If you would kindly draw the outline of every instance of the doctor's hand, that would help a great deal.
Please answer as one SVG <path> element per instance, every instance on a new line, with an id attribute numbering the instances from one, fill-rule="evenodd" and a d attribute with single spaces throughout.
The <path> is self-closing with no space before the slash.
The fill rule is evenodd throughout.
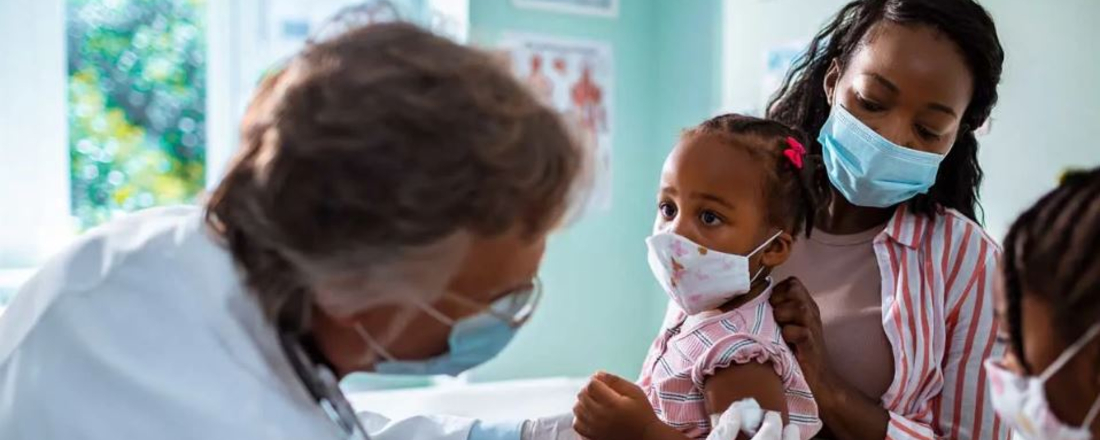
<path id="1" fill-rule="evenodd" d="M 795 425 L 791 424 L 784 428 L 782 424 L 782 417 L 779 412 L 771 411 L 764 412 L 754 399 L 745 399 L 734 403 L 720 416 L 712 416 L 712 423 L 714 427 L 705 440 L 730 440 L 739 439 L 762 440 L 798 440 L 800 436 L 799 428 Z"/>
<path id="2" fill-rule="evenodd" d="M 786 343 L 792 348 L 810 388 L 816 394 L 825 392 L 832 383 L 833 377 L 827 362 L 827 353 L 823 337 L 822 322 L 817 304 L 803 285 L 797 278 L 791 277 L 776 285 L 769 300 L 773 307 L 775 320 L 781 327 L 782 335 Z"/>
<path id="3" fill-rule="evenodd" d="M 574 408 L 574 428 L 577 433 L 591 440 L 639 440 L 644 438 L 647 430 L 654 426 L 658 426 L 663 424 L 656 416 L 643 390 L 633 383 L 614 375 L 602 372 L 593 376 L 588 384 L 578 395 L 578 400 Z"/>
<path id="4" fill-rule="evenodd" d="M 571 412 L 557 415 L 529 420 L 523 425 L 521 436 L 521 440 L 585 440 L 574 431 L 573 426 L 574 417 Z"/>

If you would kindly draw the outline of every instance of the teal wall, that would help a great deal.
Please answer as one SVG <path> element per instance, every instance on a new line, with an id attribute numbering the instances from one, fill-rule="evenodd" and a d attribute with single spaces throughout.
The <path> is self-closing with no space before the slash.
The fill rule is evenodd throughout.
<path id="1" fill-rule="evenodd" d="M 659 0 L 651 3 L 656 5 L 659 19 L 654 31 L 656 38 L 655 45 L 661 61 L 655 66 L 658 73 L 653 89 L 657 98 L 653 105 L 653 110 L 656 114 L 656 154 L 661 162 L 674 145 L 681 131 L 715 115 L 721 104 L 722 35 L 721 28 L 721 0 Z"/>
<path id="2" fill-rule="evenodd" d="M 654 195 L 661 165 L 679 130 L 708 116 L 721 100 L 717 85 L 719 0 L 621 0 L 618 18 L 595 17 L 516 8 L 510 0 L 470 0 L 471 44 L 491 47 L 508 31 L 608 42 L 612 45 L 614 56 L 613 157 L 613 208 L 608 212 L 591 214 L 551 238 L 542 272 L 547 294 L 537 314 L 499 358 L 472 373 L 473 380 L 482 381 L 552 376 L 586 376 L 600 369 L 635 378 L 647 349 L 660 324 L 667 301 L 646 267 L 644 238 L 649 234 L 655 212 Z"/>
<path id="3" fill-rule="evenodd" d="M 610 212 L 590 214 L 551 239 L 542 272 L 546 294 L 537 314 L 499 358 L 474 372 L 475 381 L 548 376 L 586 376 L 599 369 L 635 377 L 659 322 L 653 319 L 655 308 L 662 305 L 660 293 L 646 266 L 644 241 L 652 221 L 651 194 L 657 180 L 653 139 L 654 113 L 650 111 L 653 101 L 651 90 L 656 78 L 652 44 L 656 10 L 649 1 L 623 1 L 617 18 L 595 17 L 516 8 L 510 0 L 472 0 L 470 14 L 471 43 L 491 47 L 508 31 L 514 31 L 610 42 L 614 53 L 613 156 L 613 203 Z"/>

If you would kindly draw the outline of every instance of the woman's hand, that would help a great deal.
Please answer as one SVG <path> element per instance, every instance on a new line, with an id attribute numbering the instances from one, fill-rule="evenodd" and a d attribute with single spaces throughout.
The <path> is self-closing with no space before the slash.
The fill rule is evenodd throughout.
<path id="1" fill-rule="evenodd" d="M 825 394 L 832 383 L 826 348 L 824 340 L 820 313 L 816 303 L 803 285 L 797 278 L 791 277 L 777 284 L 774 288 L 769 301 L 773 307 L 775 320 L 781 327 L 782 335 L 785 341 L 792 349 L 801 367 L 808 384 L 815 395 Z"/>
<path id="2" fill-rule="evenodd" d="M 776 321 L 781 327 L 783 337 L 794 353 L 817 403 L 820 416 L 826 428 L 834 438 L 845 440 L 884 439 L 886 435 L 890 416 L 877 400 L 867 397 L 839 377 L 835 376 L 829 366 L 819 310 L 813 299 L 799 280 L 792 277 L 776 285 L 770 298 Z"/>
<path id="3" fill-rule="evenodd" d="M 578 401 L 574 408 L 574 430 L 586 438 L 594 440 L 638 440 L 643 439 L 647 430 L 657 424 L 662 423 L 655 414 L 643 390 L 633 383 L 614 375 L 601 372 L 593 376 L 589 383 L 578 395 Z"/>

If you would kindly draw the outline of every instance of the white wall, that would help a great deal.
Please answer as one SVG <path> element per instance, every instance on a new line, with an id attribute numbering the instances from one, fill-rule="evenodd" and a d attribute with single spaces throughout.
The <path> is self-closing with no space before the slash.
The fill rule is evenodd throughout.
<path id="1" fill-rule="evenodd" d="M 1100 17 L 1100 0 L 1080 0 L 1036 1 L 1030 0 L 987 0 L 980 2 L 993 14 L 1006 54 L 1005 74 L 1000 89 L 1001 100 L 993 115 L 992 133 L 981 138 L 980 160 L 988 176 L 981 192 L 987 228 L 994 238 L 1002 238 L 1011 222 L 1019 213 L 1056 184 L 1057 178 L 1066 167 L 1094 167 L 1100 164 L 1100 39 L 1100 27 L 1094 25 Z M 847 1 L 841 0 L 725 0 L 725 11 L 723 108 L 737 111 L 758 110 L 767 90 L 761 88 L 765 69 L 764 54 L 768 48 L 796 41 L 806 42 Z"/>
<path id="2" fill-rule="evenodd" d="M 980 160 L 988 174 L 982 193 L 988 228 L 995 238 L 1001 239 L 1016 216 L 1056 184 L 1059 176 L 1066 167 L 1094 167 L 1100 164 L 1100 30 L 1096 23 L 1100 18 L 1100 1 L 1085 0 L 1032 1 L 1028 0 L 998 0 L 987 2 L 998 28 L 1007 55 L 999 104 L 993 115 L 992 133 L 983 139 Z"/>
<path id="3" fill-rule="evenodd" d="M 69 161 L 66 131 L 66 81 L 63 0 L 0 0 L 0 53 L 3 57 L 0 70 L 0 96 L 3 100 L 0 106 L 0 290 L 4 289 L 5 269 L 30 266 L 64 244 L 71 236 L 72 227 L 69 221 Z"/>
<path id="4" fill-rule="evenodd" d="M 761 114 L 762 104 L 773 91 L 760 87 L 764 80 L 766 63 L 765 52 L 777 46 L 795 43 L 806 44 L 822 25 L 845 4 L 848 0 L 725 0 L 722 13 L 724 18 L 722 35 L 724 56 L 722 62 L 723 77 L 722 98 L 722 107 L 724 111 Z"/>

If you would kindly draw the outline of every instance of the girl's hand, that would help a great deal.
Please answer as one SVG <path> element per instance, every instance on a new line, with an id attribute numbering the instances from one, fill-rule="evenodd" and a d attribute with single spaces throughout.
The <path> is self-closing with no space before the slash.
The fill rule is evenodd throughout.
<path id="1" fill-rule="evenodd" d="M 578 395 L 578 401 L 574 408 L 574 430 L 586 438 L 594 440 L 642 440 L 647 430 L 656 424 L 661 423 L 655 414 L 643 390 L 633 383 L 614 375 L 601 372 L 592 377 L 589 383 Z"/>
<path id="2" fill-rule="evenodd" d="M 827 353 L 823 335 L 822 324 L 818 307 L 804 286 L 797 278 L 791 277 L 776 285 L 769 300 L 774 310 L 774 314 L 777 324 L 781 326 L 782 335 L 785 341 L 792 349 L 801 367 L 808 384 L 815 395 L 825 397 L 828 388 L 831 384 L 832 375 L 827 362 Z"/>

